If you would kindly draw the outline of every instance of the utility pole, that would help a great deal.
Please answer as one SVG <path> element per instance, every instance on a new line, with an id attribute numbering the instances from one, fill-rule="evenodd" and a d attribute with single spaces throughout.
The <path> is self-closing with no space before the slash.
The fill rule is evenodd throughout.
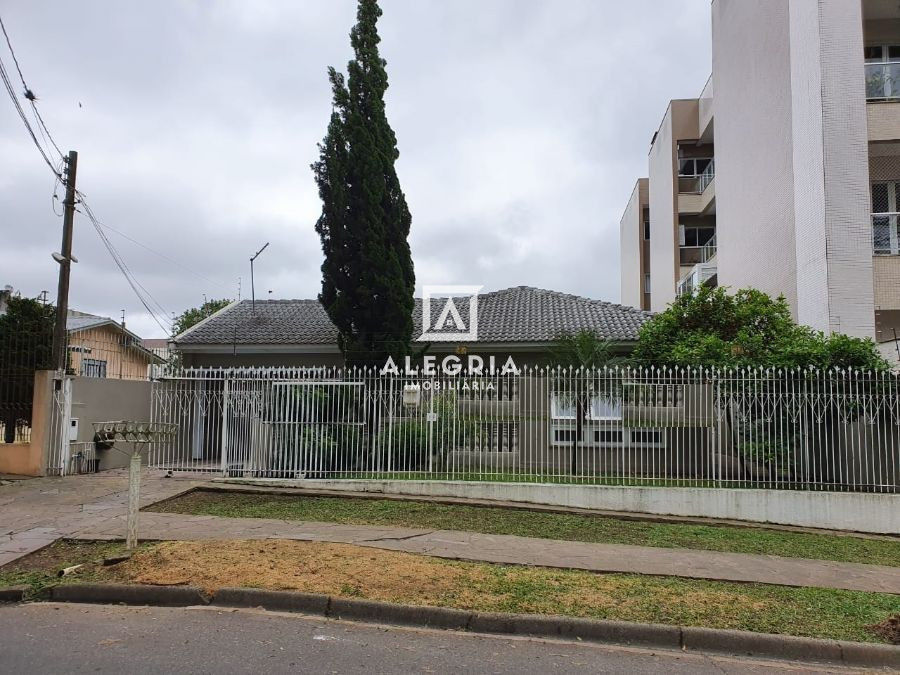
<path id="1" fill-rule="evenodd" d="M 253 265 L 255 260 L 268 246 L 270 242 L 266 242 L 261 249 L 254 254 L 250 259 L 251 273 L 251 282 L 252 304 L 252 312 L 255 316 L 255 292 L 254 269 Z"/>
<path id="2" fill-rule="evenodd" d="M 66 332 L 70 271 L 72 260 L 72 243 L 76 196 L 75 187 L 78 155 L 76 151 L 69 151 L 68 156 L 65 161 L 64 178 L 66 193 L 64 203 L 64 212 L 62 246 L 59 256 L 53 255 L 60 266 L 57 298 L 56 317 L 53 338 L 53 345 L 54 367 L 64 372 L 67 366 Z"/>

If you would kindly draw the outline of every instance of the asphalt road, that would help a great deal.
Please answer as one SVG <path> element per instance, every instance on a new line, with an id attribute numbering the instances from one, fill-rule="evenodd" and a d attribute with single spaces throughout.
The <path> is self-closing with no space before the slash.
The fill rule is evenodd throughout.
<path id="1" fill-rule="evenodd" d="M 558 642 L 496 637 L 368 625 L 251 610 L 227 610 L 204 608 L 129 608 L 117 606 L 46 604 L 0 606 L 0 673 L 7 675 L 34 673 L 219 673 L 513 673 L 517 675 L 559 673 L 692 673 L 782 673 L 823 672 L 823 668 L 687 654 Z"/>

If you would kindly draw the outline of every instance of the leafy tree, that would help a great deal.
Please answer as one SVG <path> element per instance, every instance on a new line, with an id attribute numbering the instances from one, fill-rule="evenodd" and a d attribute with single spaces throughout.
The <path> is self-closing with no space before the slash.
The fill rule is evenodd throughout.
<path id="1" fill-rule="evenodd" d="M 382 12 L 376 0 L 359 0 L 356 24 L 350 34 L 354 57 L 348 64 L 348 79 L 330 67 L 329 78 L 333 94 L 333 109 L 325 139 L 319 144 L 320 158 L 312 166 L 323 207 L 316 225 L 324 255 L 322 288 L 319 298 L 339 333 L 339 345 L 348 364 L 381 364 L 389 354 L 397 361 L 409 353 L 412 338 L 415 276 L 408 241 L 411 217 L 393 165 L 398 157 L 396 137 L 386 118 L 384 96 L 388 83 L 384 60 L 379 55 L 377 21 Z"/>
<path id="2" fill-rule="evenodd" d="M 23 422 L 30 425 L 35 370 L 54 368 L 53 362 L 52 343 L 56 307 L 25 298 L 9 297 L 6 314 L 0 315 L 0 421 L 4 426 L 4 442 L 14 442 L 17 423 Z"/>
<path id="3" fill-rule="evenodd" d="M 713 288 L 703 287 L 695 294 L 686 294 L 679 297 L 664 311 L 654 317 L 642 327 L 633 357 L 641 365 L 666 366 L 751 367 L 850 367 L 879 370 L 889 367 L 878 351 L 873 341 L 840 334 L 825 335 L 793 321 L 788 304 L 783 296 L 775 299 L 756 289 L 742 289 L 730 295 L 724 287 Z"/>
<path id="4" fill-rule="evenodd" d="M 590 370 L 622 363 L 624 359 L 615 353 L 610 342 L 587 329 L 575 333 L 559 335 L 551 349 L 549 360 L 551 365 L 563 370 L 553 381 L 553 391 L 558 400 L 571 404 L 575 413 L 575 432 L 571 444 L 570 469 L 573 476 L 577 470 L 577 452 L 583 433 L 583 426 L 594 397 L 603 393 L 602 388 L 613 384 L 603 378 L 597 379 Z"/>
<path id="5" fill-rule="evenodd" d="M 232 302 L 230 299 L 214 299 L 204 302 L 199 308 L 191 308 L 186 310 L 176 318 L 173 324 L 173 334 L 178 335 L 225 307 Z"/>

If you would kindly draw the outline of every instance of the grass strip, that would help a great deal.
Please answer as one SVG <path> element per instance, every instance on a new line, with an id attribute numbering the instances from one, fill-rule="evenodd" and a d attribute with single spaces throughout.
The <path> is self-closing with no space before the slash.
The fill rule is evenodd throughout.
<path id="1" fill-rule="evenodd" d="M 195 491 L 184 496 L 149 508 L 150 511 L 225 517 L 248 517 L 370 525 L 457 530 L 583 542 L 622 544 L 756 554 L 892 566 L 900 566 L 900 540 L 891 540 L 749 528 L 626 520 L 599 516 L 549 513 L 510 508 L 484 507 L 399 500 L 300 496 L 208 491 Z"/>
<path id="2" fill-rule="evenodd" d="M 97 561 L 111 552 L 110 545 L 60 542 L 0 570 L 0 586 L 27 582 L 42 590 L 56 584 L 86 581 L 169 585 L 190 584 L 212 591 L 225 586 L 234 586 L 303 591 L 408 604 L 451 607 L 468 610 L 575 616 L 591 618 L 743 630 L 810 637 L 883 643 L 884 639 L 873 627 L 900 613 L 900 597 L 888 594 L 798 588 L 622 574 L 592 574 L 587 572 L 452 561 L 401 552 L 385 551 L 349 545 L 284 540 L 164 542 L 144 545 L 129 561 L 105 568 Z M 85 562 L 85 569 L 61 579 L 55 576 L 57 568 Z"/>

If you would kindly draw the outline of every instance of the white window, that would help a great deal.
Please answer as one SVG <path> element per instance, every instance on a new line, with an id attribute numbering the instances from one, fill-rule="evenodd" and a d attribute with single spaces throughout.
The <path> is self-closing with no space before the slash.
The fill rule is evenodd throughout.
<path id="1" fill-rule="evenodd" d="M 872 183 L 872 212 L 873 240 L 874 252 L 879 255 L 892 254 L 900 254 L 900 181 L 880 181 Z"/>
<path id="2" fill-rule="evenodd" d="M 590 416 L 592 420 L 622 420 L 622 404 L 620 399 L 609 396 L 600 395 L 593 397 L 591 403 Z"/>
<path id="3" fill-rule="evenodd" d="M 644 282 L 643 286 L 644 290 L 644 293 L 648 294 L 651 293 L 651 278 L 649 273 L 644 274 Z"/>
<path id="4" fill-rule="evenodd" d="M 873 45 L 864 47 L 866 87 L 866 97 L 870 100 L 883 100 L 900 98 L 900 45 L 891 44 Z"/>
<path id="5" fill-rule="evenodd" d="M 576 415 L 576 403 L 574 395 L 563 393 L 553 393 L 551 396 L 551 417 L 554 419 L 575 419 Z"/>

